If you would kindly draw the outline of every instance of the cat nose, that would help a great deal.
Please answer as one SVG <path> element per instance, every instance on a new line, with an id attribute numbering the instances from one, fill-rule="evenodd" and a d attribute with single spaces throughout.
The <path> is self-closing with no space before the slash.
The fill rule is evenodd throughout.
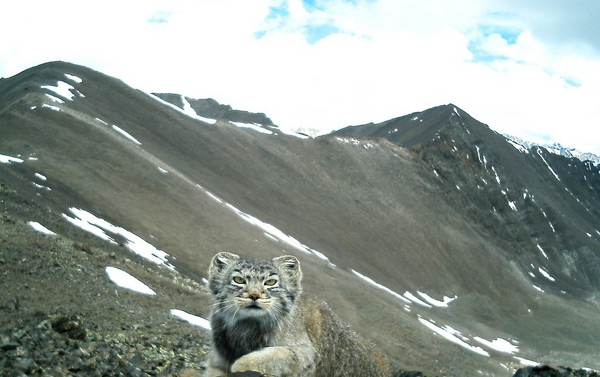
<path id="1" fill-rule="evenodd" d="M 258 294 L 250 294 L 249 297 L 251 299 L 254 301 L 258 300 L 260 297 L 260 295 Z"/>

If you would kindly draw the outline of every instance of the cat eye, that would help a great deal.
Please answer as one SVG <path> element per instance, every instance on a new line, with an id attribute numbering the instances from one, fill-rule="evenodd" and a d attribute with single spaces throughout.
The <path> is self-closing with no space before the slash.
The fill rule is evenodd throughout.
<path id="1" fill-rule="evenodd" d="M 276 284 L 277 282 L 277 280 L 275 279 L 269 279 L 265 281 L 264 284 L 268 286 L 272 286 Z"/>
<path id="2" fill-rule="evenodd" d="M 245 279 L 239 276 L 235 276 L 234 278 L 233 276 L 233 282 L 237 284 L 244 284 L 246 282 Z"/>

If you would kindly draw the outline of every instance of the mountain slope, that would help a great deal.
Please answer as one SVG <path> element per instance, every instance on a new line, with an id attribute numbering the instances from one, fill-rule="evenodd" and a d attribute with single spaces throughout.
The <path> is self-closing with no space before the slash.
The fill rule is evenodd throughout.
<path id="1" fill-rule="evenodd" d="M 220 119 L 235 122 L 239 122 L 249 124 L 257 124 L 261 126 L 276 128 L 271 119 L 267 117 L 264 113 L 253 113 L 245 111 L 232 109 L 231 106 L 219 104 L 215 99 L 193 99 L 181 95 L 169 93 L 153 93 L 158 97 L 184 110 L 192 111 L 197 116 L 202 116 L 209 119 L 211 123 L 210 119 Z"/>
<path id="2" fill-rule="evenodd" d="M 194 110 L 194 100 L 188 99 L 192 112 L 177 95 L 160 98 L 133 89 L 118 80 L 80 66 L 55 61 L 0 81 L 0 154 L 21 159 L 20 163 L 0 164 L 0 176 L 5 185 L 49 211 L 61 230 L 92 222 L 114 241 L 164 267 L 200 281 L 214 253 L 227 250 L 252 257 L 273 257 L 287 252 L 297 255 L 303 265 L 305 293 L 326 299 L 342 317 L 385 350 L 393 364 L 401 368 L 422 370 L 429 374 L 464 375 L 478 369 L 489 375 L 507 375 L 525 359 L 599 368 L 595 355 L 598 345 L 597 254 L 600 233 L 594 233 L 598 218 L 598 171 L 591 168 L 582 179 L 585 166 L 548 156 L 543 150 L 525 153 L 508 144 L 506 140 L 453 106 L 444 106 L 417 114 L 425 127 L 411 125 L 416 114 L 395 120 L 396 124 L 363 126 L 360 133 L 339 133 L 314 139 L 284 134 L 276 127 L 253 118 L 234 119 Z M 157 248 L 145 255 L 131 233 Z M 509 352 L 491 347 L 495 339 L 505 339 L 512 347 Z M 205 316 L 208 303 L 199 301 L 197 314 Z M 560 181 L 553 176 L 550 167 L 555 168 Z M 97 238 L 98 245 L 112 243 Z M 581 192 L 583 180 L 589 192 Z"/>
<path id="3" fill-rule="evenodd" d="M 591 161 L 595 165 L 600 164 L 600 157 L 592 153 L 580 151 L 574 148 L 565 147 L 560 144 L 556 142 L 551 144 L 540 144 L 527 141 L 514 136 L 505 134 L 504 136 L 508 139 L 529 149 L 536 147 L 541 147 L 555 154 L 569 158 L 576 158 L 582 161 Z"/>
<path id="4" fill-rule="evenodd" d="M 406 147 L 422 144 L 434 138 L 442 125 L 449 119 L 449 111 L 453 111 L 454 105 L 447 105 L 445 106 L 440 106 L 420 112 L 413 113 L 376 124 L 371 123 L 357 126 L 351 126 L 332 132 L 332 135 L 358 136 L 369 137 L 379 137 L 387 139 L 393 142 Z"/>
<path id="5" fill-rule="evenodd" d="M 598 169 L 591 164 L 574 158 L 569 159 L 553 154 L 542 148 L 526 148 L 504 138 L 453 105 L 446 105 L 379 124 L 346 128 L 333 133 L 339 135 L 354 135 L 382 137 L 412 149 L 424 163 L 430 166 L 455 209 L 464 213 L 485 228 L 485 232 L 494 235 L 497 243 L 507 250 L 507 257 L 521 262 L 524 270 L 531 264 L 542 265 L 554 275 L 571 275 L 570 269 L 576 265 L 574 276 L 564 276 L 564 284 L 571 284 L 572 288 L 595 291 L 599 283 L 599 255 L 590 251 L 598 247 L 598 232 L 596 224 L 600 221 L 600 178 Z M 419 130 L 419 138 L 412 137 Z"/>

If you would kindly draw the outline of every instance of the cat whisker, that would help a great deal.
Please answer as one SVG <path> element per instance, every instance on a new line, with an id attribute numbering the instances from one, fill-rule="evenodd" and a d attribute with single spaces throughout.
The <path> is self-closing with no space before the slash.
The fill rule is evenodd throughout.
<path id="1" fill-rule="evenodd" d="M 218 307 L 218 305 L 214 305 L 215 309 L 212 310 L 213 315 L 216 314 L 226 311 L 236 306 L 235 302 L 230 304 L 222 307 Z"/>

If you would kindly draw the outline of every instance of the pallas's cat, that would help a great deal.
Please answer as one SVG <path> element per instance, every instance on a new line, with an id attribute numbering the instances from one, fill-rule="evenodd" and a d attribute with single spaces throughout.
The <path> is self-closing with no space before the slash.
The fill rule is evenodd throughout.
<path id="1" fill-rule="evenodd" d="M 213 296 L 210 320 L 212 328 L 213 349 L 209 359 L 206 373 L 207 377 L 225 376 L 231 372 L 254 371 L 271 376 L 390 376 L 386 360 L 370 344 L 359 337 L 332 312 L 327 304 L 302 298 L 300 263 L 296 257 L 288 255 L 268 260 L 243 259 L 234 254 L 223 252 L 213 257 L 209 270 L 209 287 Z"/>

